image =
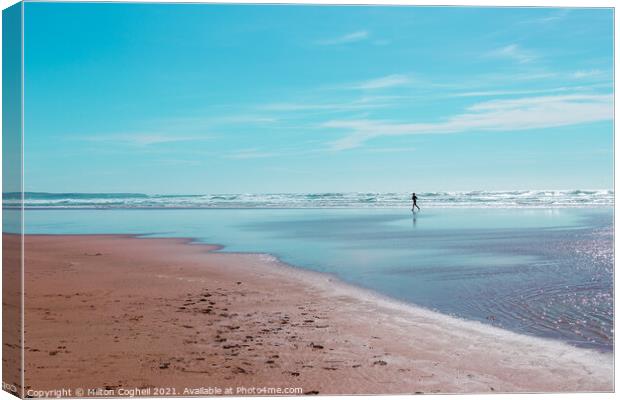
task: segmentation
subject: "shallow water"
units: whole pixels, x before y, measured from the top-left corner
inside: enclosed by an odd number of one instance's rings
[[[203,242],[225,245],[222,251],[270,253],[293,265],[335,275],[343,280],[401,300],[445,313],[502,327],[520,333],[558,339],[575,345],[609,351],[613,350],[613,210],[609,208],[583,209],[436,209],[425,210],[413,216],[409,210],[387,209],[221,209],[155,210],[124,209],[110,210],[26,210],[26,233],[127,233],[163,237],[191,237]],[[10,220],[10,211],[5,209],[5,219]]]

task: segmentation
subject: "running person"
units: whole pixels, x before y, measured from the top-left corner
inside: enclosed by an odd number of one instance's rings
[[[417,200],[418,198],[415,193],[416,192],[412,193],[412,198],[411,196],[412,202],[412,211],[414,211],[417,206],[418,210],[419,211],[421,210],[417,204]]]

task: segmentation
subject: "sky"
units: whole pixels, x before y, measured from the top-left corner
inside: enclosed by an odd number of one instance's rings
[[[612,9],[340,6],[287,6],[178,4],[44,3],[25,3],[24,133],[26,191],[68,192],[211,193],[356,192],[410,192],[539,189],[610,189],[613,185],[613,17]]]

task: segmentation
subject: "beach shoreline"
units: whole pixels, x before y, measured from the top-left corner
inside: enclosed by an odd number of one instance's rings
[[[61,388],[125,388],[172,387],[178,396],[202,393],[183,393],[183,388],[218,387],[260,387],[301,388],[304,393],[335,394],[383,394],[572,391],[613,391],[613,354],[572,347],[561,342],[525,336],[476,322],[466,321],[395,301],[341,282],[332,276],[289,266],[266,254],[213,252],[221,247],[196,243],[189,239],[138,238],[127,235],[25,235],[26,390],[51,390]],[[3,241],[17,243],[18,237],[4,234]]]

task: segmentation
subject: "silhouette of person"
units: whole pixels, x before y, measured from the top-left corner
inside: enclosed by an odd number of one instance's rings
[[[413,205],[412,206],[412,211],[414,211],[417,206],[418,210],[419,211],[421,210],[417,204],[417,200],[418,198],[415,193],[416,192],[412,193],[412,197],[411,197]]]

